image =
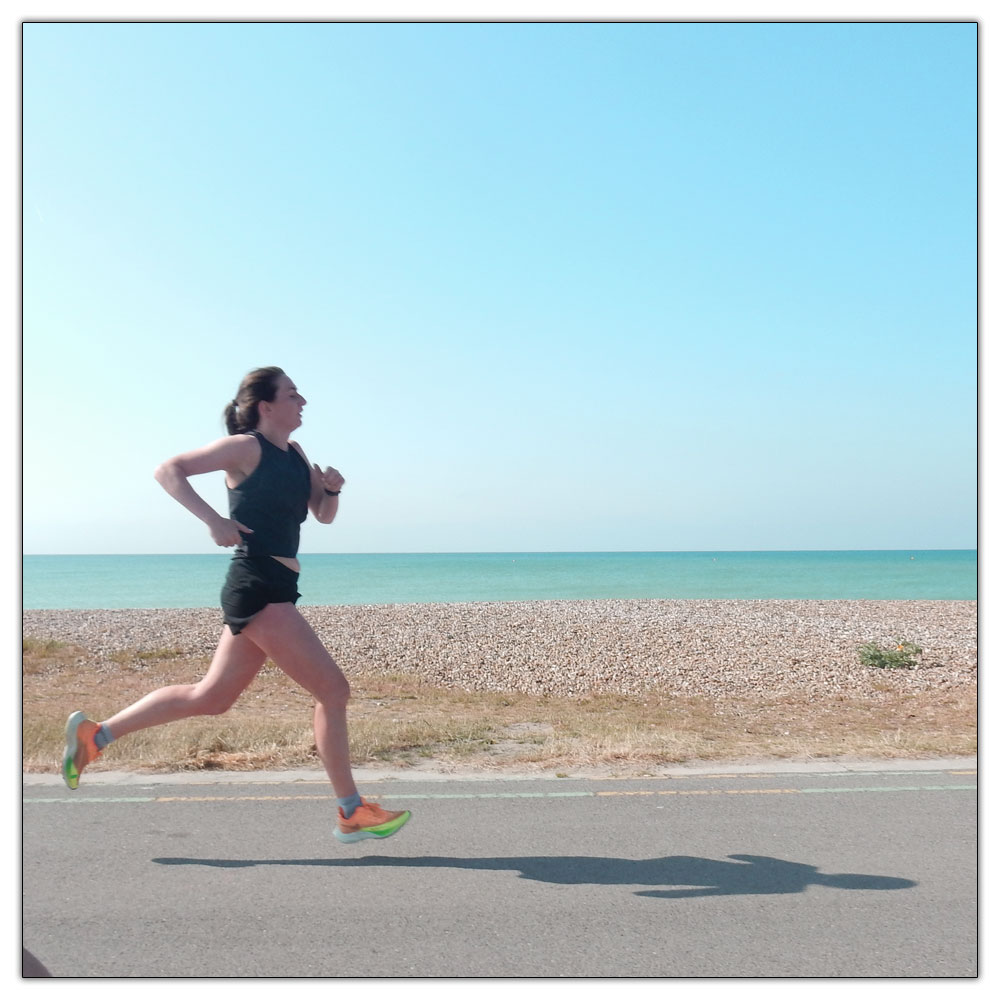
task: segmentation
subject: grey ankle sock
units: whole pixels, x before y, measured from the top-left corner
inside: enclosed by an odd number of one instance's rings
[[[98,750],[102,750],[115,739],[114,738],[107,726],[102,724],[94,735],[94,740]]]
[[[342,809],[345,818],[349,819],[357,807],[361,805],[361,796],[356,792],[351,796],[337,799],[338,806]]]

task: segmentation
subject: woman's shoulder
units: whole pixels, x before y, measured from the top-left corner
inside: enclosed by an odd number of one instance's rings
[[[225,458],[225,468],[231,472],[241,472],[246,476],[254,469],[261,459],[262,447],[256,435],[251,432],[235,434],[221,439],[216,443]]]
[[[259,454],[261,450],[261,444],[257,434],[251,431],[235,434],[221,439],[218,443],[221,447],[230,452],[251,455]]]
[[[250,435],[230,435],[215,440],[209,444],[177,456],[170,461],[177,463],[184,471],[184,475],[196,475],[218,471],[234,473],[253,468],[260,460],[260,444]]]

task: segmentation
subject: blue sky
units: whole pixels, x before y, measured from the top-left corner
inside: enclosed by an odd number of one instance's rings
[[[223,435],[220,412],[248,368],[281,364],[310,400],[298,438],[312,460],[337,466],[348,479],[338,522],[304,529],[304,552],[879,548],[968,548],[976,546],[976,84],[976,24],[862,23],[479,24],[25,24],[23,39],[23,549],[29,552],[213,552],[206,529],[158,488],[151,472],[162,459]],[[222,476],[195,480],[206,499],[224,508]]]

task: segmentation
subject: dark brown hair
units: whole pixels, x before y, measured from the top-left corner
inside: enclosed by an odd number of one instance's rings
[[[243,379],[234,400],[227,405],[223,414],[226,427],[230,435],[245,433],[256,428],[259,421],[258,404],[263,401],[273,402],[277,391],[277,378],[285,374],[281,368],[272,366],[255,369],[247,374]]]

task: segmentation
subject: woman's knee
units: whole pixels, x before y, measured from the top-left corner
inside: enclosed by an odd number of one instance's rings
[[[346,706],[351,696],[350,683],[339,669],[324,682],[321,690],[316,693],[317,701],[328,707]]]
[[[197,684],[192,686],[189,700],[195,714],[212,716],[225,714],[235,703],[239,696],[239,692],[234,693],[223,688],[206,686],[205,688]]]

